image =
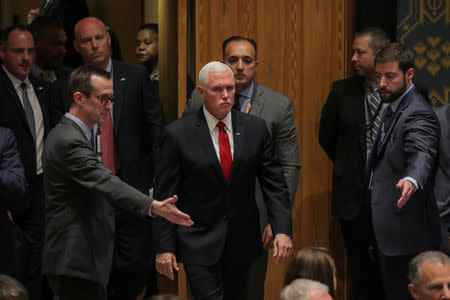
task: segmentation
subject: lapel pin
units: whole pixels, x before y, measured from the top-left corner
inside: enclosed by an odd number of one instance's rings
[[[238,132],[237,131],[236,136],[240,136],[240,132]]]
[[[43,87],[42,86],[38,86],[38,90],[43,90]]]
[[[122,77],[121,76],[120,81],[126,81],[126,77]]]

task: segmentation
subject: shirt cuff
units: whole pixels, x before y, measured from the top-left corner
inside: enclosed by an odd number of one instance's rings
[[[152,207],[154,203],[154,201],[157,201],[154,199],[153,198],[153,189],[152,187],[149,191],[149,195],[151,199],[153,199],[153,201],[152,201],[150,206],[147,212],[147,215],[153,218],[154,217],[156,216],[153,214],[152,213]]]
[[[412,184],[413,182],[414,188],[415,186],[414,192],[419,188],[418,185],[417,181],[414,178],[407,176],[402,179],[407,180],[411,182]]]

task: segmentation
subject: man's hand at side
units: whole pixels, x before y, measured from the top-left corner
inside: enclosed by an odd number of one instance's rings
[[[273,248],[273,235],[270,224],[268,224],[265,229],[263,233],[262,240],[264,249],[267,251]]]
[[[171,252],[165,252],[161,253],[157,253],[156,256],[156,265],[157,271],[172,280],[174,280],[174,273],[173,269],[179,271],[178,265],[176,260],[176,256]]]
[[[163,201],[153,201],[151,212],[164,218],[175,224],[186,226],[191,226],[194,224],[189,215],[182,212],[174,205],[179,198],[175,195],[174,196]]]
[[[286,234],[278,233],[275,237],[273,244],[274,251],[273,256],[275,257],[275,261],[278,265],[286,261],[291,255],[293,246],[290,237]]]

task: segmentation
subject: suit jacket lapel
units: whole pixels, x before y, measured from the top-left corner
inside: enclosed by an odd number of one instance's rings
[[[392,132],[395,127],[396,123],[401,115],[404,109],[408,107],[412,100],[412,95],[413,95],[415,91],[413,90],[403,99],[402,99],[392,117],[392,121],[390,123],[389,127],[386,132],[381,145],[379,152],[381,153],[390,136]]]
[[[196,121],[194,125],[194,132],[196,139],[201,146],[207,159],[207,160],[211,160],[216,162],[214,165],[214,169],[218,176],[225,180],[222,171],[219,160],[216,153],[206,121],[205,116],[204,118],[203,107],[197,111],[197,117]]]
[[[113,113],[114,131],[117,131],[120,121],[120,117],[121,113],[124,103],[124,98],[126,94],[126,90],[128,86],[127,78],[126,74],[124,74],[122,69],[120,63],[114,60],[112,61],[113,83],[113,88],[115,97],[115,101],[113,107]]]
[[[251,108],[249,112],[251,114],[257,116],[261,116],[264,103],[264,97],[263,95],[264,93],[260,86],[257,82],[254,82],[254,87],[252,95],[251,104]]]
[[[244,141],[242,139],[245,133],[245,126],[242,125],[242,115],[233,110],[230,112],[232,113],[233,139],[234,146],[232,166],[228,182],[231,182],[234,173],[236,173],[239,166],[239,161],[241,161],[241,157],[243,153],[243,145]]]
[[[3,85],[7,87],[10,95],[9,96],[11,97],[3,97],[4,101],[10,101],[14,102],[12,103],[16,108],[24,125],[28,130],[28,132],[31,138],[33,138],[33,136],[29,127],[28,123],[23,106],[22,105],[19,97],[11,81],[6,74],[1,66],[0,67],[0,81],[3,81]]]

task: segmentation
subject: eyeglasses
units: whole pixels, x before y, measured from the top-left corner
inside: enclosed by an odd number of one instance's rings
[[[92,97],[91,96],[99,100],[102,105],[105,105],[109,102],[107,101],[111,101],[111,103],[114,103],[116,98],[114,95],[105,94],[99,95],[92,95],[84,94],[88,97]]]

